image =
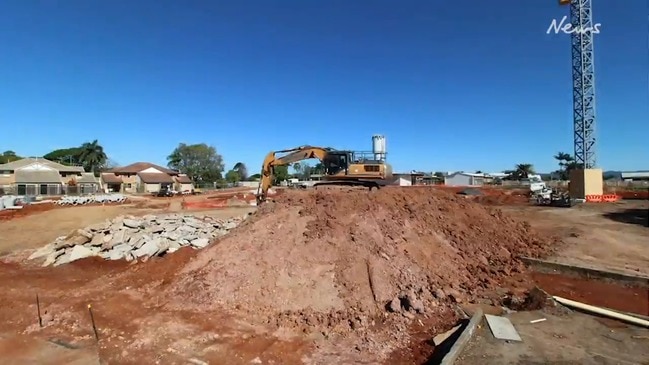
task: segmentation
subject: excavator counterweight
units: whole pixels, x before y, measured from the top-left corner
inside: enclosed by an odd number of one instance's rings
[[[330,148],[307,146],[303,146],[291,149],[271,152],[266,156],[262,166],[261,179],[257,194],[258,203],[264,202],[274,179],[274,167],[288,165],[303,160],[317,158],[324,166],[324,172],[323,181],[314,185],[332,185],[363,186],[372,189],[385,185],[392,176],[392,167],[383,160],[368,158],[363,153],[335,150]]]

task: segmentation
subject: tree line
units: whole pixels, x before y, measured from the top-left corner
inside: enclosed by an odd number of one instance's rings
[[[203,143],[197,144],[191,144],[180,143],[167,158],[169,168],[176,170],[189,176],[196,184],[209,184],[214,183],[221,184],[225,182],[234,183],[247,180],[250,178],[245,164],[241,162],[234,164],[233,168],[224,173],[225,167],[223,158],[217,151],[215,147]]]
[[[241,181],[256,181],[262,177],[259,173],[249,175],[247,167],[243,162],[238,162],[233,165],[232,169],[225,171],[223,158],[214,147],[203,143],[189,145],[181,142],[172,152],[167,158],[168,163],[168,167],[179,171],[188,175],[194,181],[199,184],[212,183],[228,183],[235,184]],[[324,164],[318,163],[312,166],[307,160],[289,165],[279,166],[274,167],[274,182],[277,183],[287,180],[292,177],[308,180],[312,174],[323,174],[325,170]],[[289,172],[292,168],[293,173]]]
[[[222,156],[218,154],[215,148],[204,143],[191,145],[180,143],[167,158],[168,167],[186,174],[197,183],[212,183],[237,182],[249,178],[245,164],[239,162],[224,175],[224,165]],[[53,150],[42,157],[48,160],[70,166],[82,166],[86,171],[98,174],[103,171],[117,167],[117,163],[108,157],[98,140],[83,143],[79,146]],[[0,164],[12,162],[24,158],[13,151],[9,150],[0,154]]]
[[[98,173],[102,170],[110,166],[110,162],[103,148],[96,140],[90,142],[86,142],[77,147],[58,149],[50,152],[42,157],[48,160],[70,166],[82,166],[86,171],[91,172]],[[19,160],[23,158],[13,151],[9,150],[4,152],[0,156],[0,163],[7,163]]]
[[[576,162],[574,158],[571,154],[563,152],[559,152],[552,157],[558,162],[559,169],[552,172],[551,175],[558,180],[568,180],[569,178],[570,171],[581,168],[583,165]],[[517,164],[513,170],[507,170],[503,172],[509,174],[507,179],[512,180],[518,180],[526,178],[536,173],[533,164],[527,163],[520,163],[522,164]]]
[[[190,144],[180,143],[167,158],[167,166],[182,173],[187,174],[196,184],[229,183],[235,184],[240,181],[257,180],[261,177],[259,173],[249,176],[247,166],[242,162],[235,163],[231,169],[226,172],[223,158],[217,151],[215,147],[203,143],[197,144]],[[118,166],[115,162],[109,158],[97,140],[81,144],[80,146],[54,150],[42,157],[65,165],[83,166],[85,170],[96,174],[100,172]],[[294,177],[307,181],[312,175],[325,173],[325,167],[321,162],[311,166],[307,160],[289,165],[274,167],[275,183]],[[567,180],[571,170],[581,167],[569,153],[559,152],[553,156],[560,168],[552,173],[555,177],[562,180]],[[528,163],[521,163],[516,165],[514,169],[503,171],[510,175],[505,179],[516,180],[527,178],[535,173],[534,165]],[[22,158],[13,151],[9,150],[0,154],[0,163],[3,164],[18,160]],[[434,176],[443,177],[444,173],[435,171]],[[293,169],[292,175],[288,169]]]
[[[581,168],[582,164],[577,163],[571,154],[563,152],[559,152],[552,157],[558,162],[559,168],[551,173],[552,179],[564,180],[568,180],[569,178],[570,171],[574,169]],[[515,165],[513,169],[502,171],[508,175],[504,180],[519,180],[527,178],[531,175],[537,174],[533,164],[527,163],[521,163]],[[444,178],[447,174],[438,171],[433,173],[433,176],[440,178]],[[482,173],[482,171],[478,170],[474,173],[478,174]]]

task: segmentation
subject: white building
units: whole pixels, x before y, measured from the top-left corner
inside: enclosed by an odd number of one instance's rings
[[[485,179],[485,175],[483,174],[470,173],[460,172],[456,172],[445,176],[444,181],[446,186],[480,186],[484,185]]]
[[[627,181],[645,181],[649,180],[649,171],[632,171],[627,172],[621,172],[621,176],[622,180]]]

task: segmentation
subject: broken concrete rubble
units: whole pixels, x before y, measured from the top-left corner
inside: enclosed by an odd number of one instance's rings
[[[57,266],[88,257],[97,256],[107,260],[119,260],[123,259],[130,261],[137,259],[144,261],[151,257],[174,252],[185,246],[197,249],[207,247],[212,240],[225,235],[232,229],[238,226],[246,217],[232,218],[226,220],[218,219],[207,216],[199,216],[176,214],[160,216],[149,215],[142,217],[120,216],[111,221],[107,221],[84,228],[75,230],[70,235],[59,237],[53,242],[37,250],[31,255],[30,259],[46,258],[43,266],[53,265]]]

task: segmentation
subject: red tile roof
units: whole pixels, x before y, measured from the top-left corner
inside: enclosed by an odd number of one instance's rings
[[[137,162],[126,166],[114,168],[106,171],[107,172],[115,173],[120,174],[136,174],[140,172],[149,168],[154,168],[166,174],[175,175],[179,174],[179,172],[174,170],[169,169],[158,165],[146,162]]]

